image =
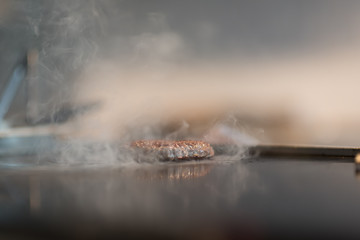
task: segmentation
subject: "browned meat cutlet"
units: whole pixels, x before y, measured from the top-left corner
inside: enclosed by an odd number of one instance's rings
[[[140,140],[131,143],[131,146],[136,149],[142,151],[146,155],[154,155],[163,161],[177,161],[186,160],[201,159],[208,158],[214,156],[214,151],[210,144],[202,141],[190,141],[192,140],[184,141],[179,141],[157,140]]]

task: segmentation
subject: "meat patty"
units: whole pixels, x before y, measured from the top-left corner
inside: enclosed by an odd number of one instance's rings
[[[171,161],[184,160],[201,159],[208,158],[214,156],[214,151],[210,144],[202,141],[179,141],[157,140],[140,140],[131,143],[131,147],[142,152],[146,155],[146,154],[154,155],[163,161]]]

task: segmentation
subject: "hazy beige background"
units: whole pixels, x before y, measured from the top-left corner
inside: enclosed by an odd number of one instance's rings
[[[359,85],[360,31],[359,19],[360,3],[352,1],[184,1],[93,1],[19,1],[13,2],[1,1],[8,11],[1,11],[1,65],[4,70],[1,76],[3,85],[16,58],[24,49],[35,48],[39,50],[40,61],[38,66],[39,88],[42,94],[37,100],[40,107],[39,119],[53,113],[64,104],[76,105],[90,101],[99,101],[102,108],[73,121],[76,127],[102,139],[123,138],[128,129],[141,129],[146,133],[146,127],[170,125],[175,122],[184,122],[178,126],[181,131],[184,126],[197,134],[202,134],[231,115],[238,121],[237,127],[263,142],[282,143],[349,145],[357,146],[360,141],[360,113],[357,94]],[[24,102],[22,90],[8,117],[10,123],[20,126]],[[148,134],[157,134],[149,129]]]

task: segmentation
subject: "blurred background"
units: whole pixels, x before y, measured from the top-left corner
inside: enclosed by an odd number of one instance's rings
[[[282,235],[301,236],[318,234],[329,236],[358,236],[360,216],[359,155],[354,166],[354,158],[360,148],[360,101],[357,96],[360,82],[360,1],[336,0],[201,0],[193,1],[151,0],[0,0],[0,239],[27,239],[32,236],[44,239],[93,238],[131,235],[182,238],[238,239]],[[141,139],[180,139],[205,140],[214,146],[215,155],[211,160],[180,162],[161,162],[151,155],[142,163],[128,146],[131,141]],[[292,145],[315,145],[357,148],[297,148]],[[262,148],[271,152],[268,156],[252,155],[251,150]],[[286,148],[261,145],[290,145]]]
[[[279,144],[306,144],[348,146],[359,146],[360,134],[360,114],[358,92],[360,72],[360,27],[359,23],[360,3],[356,1],[336,1],[330,0],[308,1],[279,0],[269,1],[218,1],[214,0],[184,1],[111,1],[50,1],[34,0],[20,1],[0,0],[0,89],[3,93],[14,69],[24,57],[32,56],[26,79],[22,83],[4,119],[8,128],[54,124],[67,127],[60,134],[72,138],[92,138],[104,140],[169,137],[184,138],[191,136],[201,138],[209,135],[213,139],[220,123],[228,123],[247,136],[244,141]]]

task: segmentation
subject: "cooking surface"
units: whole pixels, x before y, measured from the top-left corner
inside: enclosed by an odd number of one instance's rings
[[[229,162],[225,162],[220,158],[212,161],[181,163],[171,163],[152,165],[135,165],[112,168],[107,167],[70,170],[62,169],[30,169],[26,170],[2,169],[0,180],[0,226],[3,233],[15,236],[24,233],[36,236],[79,236],[92,237],[113,234],[142,236],[141,234],[160,237],[189,236],[195,238],[196,234],[216,234],[222,238],[237,238],[236,236],[249,236],[256,237],[295,234],[312,235],[316,234],[336,236],[354,236],[360,233],[358,226],[360,219],[360,182],[355,175],[354,165],[341,159],[328,159],[331,161],[318,161],[314,159],[257,159]]]

